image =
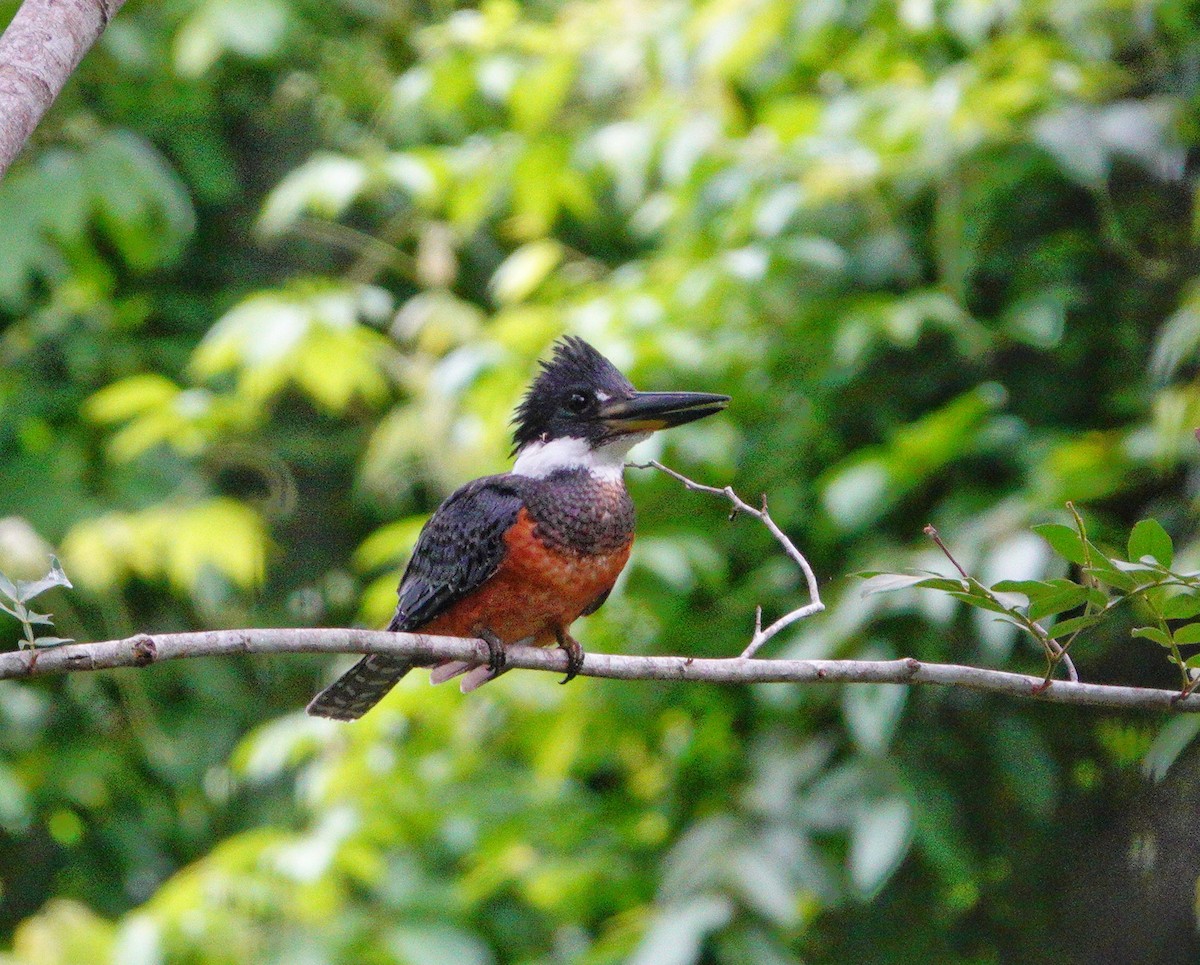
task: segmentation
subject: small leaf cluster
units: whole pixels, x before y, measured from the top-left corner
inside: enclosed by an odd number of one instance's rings
[[[30,581],[13,581],[0,572],[0,609],[16,618],[22,624],[23,636],[19,643],[21,649],[55,646],[72,641],[68,638],[49,636],[38,636],[34,625],[52,627],[52,614],[36,613],[26,605],[33,598],[50,589],[59,586],[71,588],[72,584],[53,555],[49,572],[39,579]]]
[[[961,570],[958,579],[929,571],[901,573],[865,573],[864,595],[915,587],[943,592],[970,606],[997,614],[997,619],[1012,624],[1042,645],[1047,657],[1047,679],[1079,635],[1106,620],[1113,611],[1126,604],[1134,605],[1141,624],[1132,630],[1132,636],[1151,640],[1167,650],[1168,659],[1180,669],[1183,693],[1190,693],[1200,680],[1200,653],[1185,658],[1180,647],[1200,643],[1200,572],[1173,569],[1174,549],[1171,537],[1157,520],[1145,519],[1135,525],[1127,538],[1125,557],[1105,551],[1089,538],[1084,521],[1073,505],[1068,502],[1075,524],[1045,523],[1031,528],[1048,543],[1052,551],[1074,566],[1078,578],[1002,580],[988,586]]]

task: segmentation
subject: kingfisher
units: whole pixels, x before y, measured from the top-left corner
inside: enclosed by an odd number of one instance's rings
[[[694,392],[639,392],[613,364],[582,338],[568,336],[557,342],[516,410],[512,471],[473,480],[449,495],[423,527],[398,588],[398,606],[387,630],[479,638],[488,644],[487,664],[448,660],[430,669],[433,684],[462,675],[461,690],[468,693],[505,670],[504,647],[519,643],[564,648],[568,657],[567,683],[582,668],[583,648],[567,631],[577,618],[593,613],[605,602],[628,559],[634,536],[634,507],[623,479],[627,451],[655,431],[688,423],[716,413],[729,404],[729,396]],[[401,656],[367,655],[311,701],[307,713],[341,720],[357,720],[417,664]]]

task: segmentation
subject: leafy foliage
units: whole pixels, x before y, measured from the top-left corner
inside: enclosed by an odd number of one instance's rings
[[[72,641],[51,636],[39,636],[35,626],[52,626],[52,614],[41,614],[33,611],[26,605],[40,594],[55,587],[72,587],[56,558],[51,557],[51,569],[47,575],[37,580],[29,581],[13,581],[0,573],[0,609],[17,619],[22,625],[23,639],[19,641],[20,648],[31,648],[52,646]]]
[[[1069,502],[1077,526],[1047,523],[1032,527],[1060,557],[1079,568],[1080,582],[1065,577],[1051,580],[1000,580],[989,587],[964,573],[957,579],[922,573],[910,574],[866,573],[863,594],[916,587],[937,590],[982,611],[999,614],[998,619],[1018,628],[1046,649],[1048,681],[1078,635],[1102,623],[1119,605],[1137,603],[1140,615],[1153,620],[1153,625],[1132,628],[1132,636],[1150,640],[1165,648],[1182,675],[1181,695],[1190,694],[1200,680],[1198,656],[1185,659],[1179,647],[1200,643],[1200,623],[1186,621],[1200,615],[1200,572],[1170,570],[1174,555],[1173,540],[1157,520],[1141,520],[1133,527],[1127,542],[1127,559],[1108,555],[1089,540],[1083,519]],[[1041,621],[1054,616],[1054,623],[1043,626]]]

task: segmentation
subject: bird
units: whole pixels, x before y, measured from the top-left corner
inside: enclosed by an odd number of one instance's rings
[[[461,689],[468,693],[505,670],[504,647],[519,643],[564,648],[569,659],[565,684],[581,670],[584,650],[568,631],[575,619],[593,613],[605,602],[628,559],[634,538],[635,510],[624,481],[625,458],[630,449],[656,431],[702,419],[727,407],[730,396],[697,392],[639,392],[609,359],[582,338],[569,335],[557,341],[513,415],[514,464],[509,472],[481,477],[459,488],[442,503],[423,527],[398,587],[398,606],[387,630],[479,638],[488,643],[489,659],[485,665],[451,660],[431,668],[431,682],[438,683],[462,674]],[[406,657],[369,654],[311,700],[306,710],[311,715],[349,721],[360,718],[417,664]]]

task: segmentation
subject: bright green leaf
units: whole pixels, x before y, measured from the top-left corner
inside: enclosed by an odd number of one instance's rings
[[[1070,562],[1078,564],[1085,564],[1086,558],[1083,543],[1077,531],[1073,528],[1062,524],[1051,523],[1032,526],[1033,531],[1044,538],[1055,552]]]
[[[1171,637],[1159,627],[1144,627],[1134,628],[1131,632],[1131,636],[1148,639],[1165,647],[1169,647],[1171,643]]]
[[[1051,584],[1052,588],[1050,592],[1042,594],[1032,601],[1029,610],[1030,619],[1036,620],[1078,607],[1087,601],[1089,594],[1088,588],[1067,580],[1056,580]]]
[[[1173,545],[1170,536],[1155,519],[1146,519],[1138,522],[1131,532],[1128,542],[1128,558],[1132,563],[1149,557],[1165,567],[1170,567],[1173,561]]]

